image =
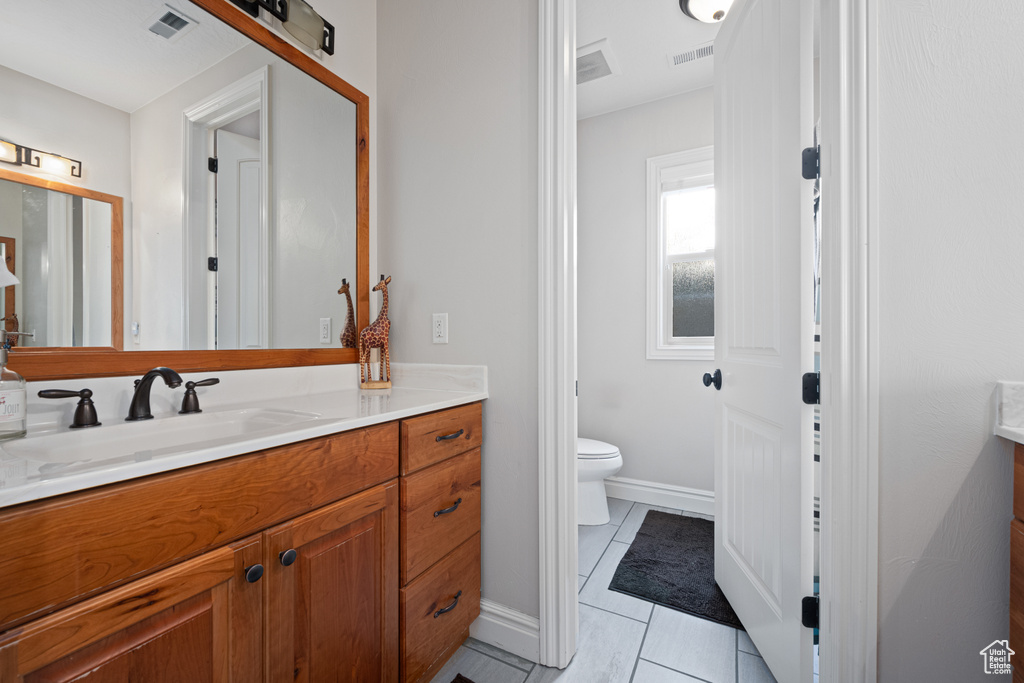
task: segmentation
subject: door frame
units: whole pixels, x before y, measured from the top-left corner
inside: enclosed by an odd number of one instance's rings
[[[539,54],[538,243],[538,471],[539,529],[539,664],[563,669],[575,654],[578,629],[577,466],[576,351],[576,122],[575,55],[576,0],[539,0],[538,43]]]
[[[821,376],[821,460],[820,627],[821,656],[818,670],[823,681],[863,681],[873,683],[877,676],[878,592],[878,471],[879,449],[878,314],[877,59],[877,0],[834,0],[820,3],[822,14],[820,39],[822,222],[831,238],[822,241]]]
[[[821,615],[819,672],[823,681],[875,681],[877,673],[878,518],[877,157],[877,0],[834,0],[822,4],[820,53],[822,132],[823,217],[833,238],[822,245],[823,268],[829,273],[822,286],[821,406],[822,480],[820,592]],[[539,588],[540,664],[564,668],[575,653],[578,627],[576,516],[575,284],[576,280],[575,0],[539,0],[538,45],[539,82],[538,177],[538,354]]]
[[[182,250],[183,268],[181,317],[183,349],[212,348],[213,332],[207,328],[203,340],[192,340],[191,320],[194,314],[191,308],[196,301],[205,301],[207,310],[213,303],[212,283],[206,277],[209,271],[203,265],[211,243],[216,219],[214,205],[208,198],[215,196],[215,179],[206,170],[206,159],[212,155],[214,134],[216,130],[254,111],[260,111],[260,146],[263,169],[260,181],[260,242],[261,298],[266,304],[265,319],[267,328],[264,348],[270,348],[269,332],[271,279],[270,244],[270,178],[271,172],[269,118],[269,66],[264,66],[184,109],[182,116],[183,133],[182,174]]]

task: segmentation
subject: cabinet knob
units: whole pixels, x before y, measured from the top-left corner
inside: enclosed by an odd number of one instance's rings
[[[279,554],[279,558],[282,565],[287,567],[293,564],[297,558],[297,551],[294,549],[289,549],[280,553]]]
[[[254,583],[258,581],[262,578],[264,572],[264,568],[262,564],[255,564],[244,569],[245,580],[250,583]]]

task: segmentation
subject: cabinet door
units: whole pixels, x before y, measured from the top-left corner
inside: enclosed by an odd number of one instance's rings
[[[315,683],[321,681],[364,683],[398,680],[398,535],[397,484],[391,481],[265,531],[264,536],[267,575],[266,632],[268,640],[268,680]]]
[[[262,561],[261,538],[253,537],[207,553],[32,622],[7,634],[0,644],[0,681],[31,683],[76,681],[90,683],[145,681],[149,683],[220,683],[257,681],[263,676],[260,652],[262,645],[262,587],[246,580],[246,569]]]

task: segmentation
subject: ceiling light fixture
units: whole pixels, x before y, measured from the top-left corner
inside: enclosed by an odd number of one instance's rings
[[[45,152],[31,148],[0,138],[0,161],[17,166],[30,166],[47,173],[78,178],[82,178],[82,162],[56,154]]]
[[[731,6],[734,0],[679,0],[680,9],[688,16],[699,21],[706,23],[717,23],[723,21]]]

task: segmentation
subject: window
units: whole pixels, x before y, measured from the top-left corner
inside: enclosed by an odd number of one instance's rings
[[[647,170],[648,211],[647,226],[648,244],[647,359],[712,359],[714,355],[715,200],[712,146],[648,159]]]

